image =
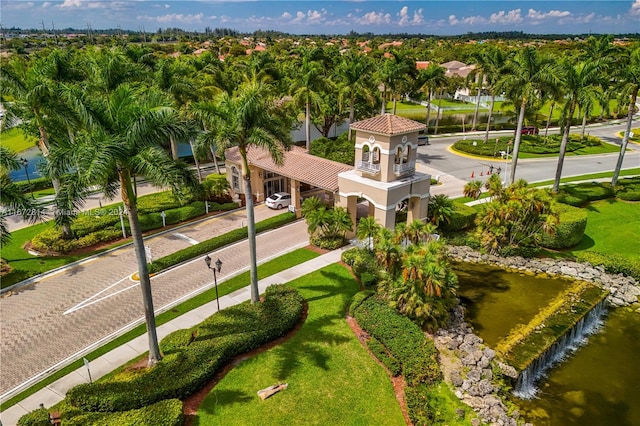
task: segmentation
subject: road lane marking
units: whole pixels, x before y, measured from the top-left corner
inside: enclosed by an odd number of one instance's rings
[[[194,245],[198,244],[199,242],[181,233],[176,232],[173,235],[181,239],[185,240],[191,244]]]

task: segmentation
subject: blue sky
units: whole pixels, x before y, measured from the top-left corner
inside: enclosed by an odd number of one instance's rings
[[[359,0],[343,1],[289,1],[243,0],[157,1],[135,0],[113,1],[93,0],[34,1],[24,0],[0,0],[0,23],[5,27],[41,28],[43,20],[45,28],[86,28],[88,24],[94,29],[117,28],[155,32],[160,28],[177,27],[187,30],[202,31],[206,28],[230,28],[249,33],[258,29],[275,30],[296,34],[345,34],[350,31],[379,33],[417,33],[443,35],[464,34],[468,32],[493,31],[522,31],[528,33],[640,33],[640,0],[601,0],[546,1],[434,0],[376,1]]]

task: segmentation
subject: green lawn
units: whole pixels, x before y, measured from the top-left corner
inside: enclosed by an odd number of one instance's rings
[[[382,367],[373,360],[343,318],[350,299],[358,290],[358,286],[348,270],[335,264],[288,283],[301,291],[309,305],[307,320],[295,336],[281,345],[249,359],[234,367],[214,388],[201,405],[195,425],[277,425],[294,424],[317,425],[405,425],[404,420],[390,381]],[[257,396],[256,391],[280,382],[288,384],[289,388],[263,401]]]
[[[584,237],[579,245],[575,247],[572,251],[588,250],[626,257],[630,259],[640,260],[640,251],[637,246],[640,239],[640,203],[618,201],[614,199],[590,202],[586,208],[588,213],[587,225]]]
[[[33,138],[25,138],[21,130],[17,128],[12,128],[4,132],[0,133],[0,144],[5,147],[17,153],[36,146],[37,139]]]

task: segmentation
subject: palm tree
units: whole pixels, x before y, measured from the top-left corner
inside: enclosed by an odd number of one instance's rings
[[[482,192],[482,188],[483,184],[480,180],[473,180],[465,184],[463,191],[463,195],[472,199],[477,200],[480,196]]]
[[[184,124],[175,110],[169,107],[171,100],[161,93],[150,88],[136,88],[124,83],[117,86],[105,95],[94,97],[91,105],[96,125],[89,134],[71,143],[58,146],[52,153],[52,166],[60,170],[76,169],[78,180],[86,186],[99,185],[106,196],[113,196],[119,189],[129,220],[142,292],[149,343],[149,366],[153,366],[161,357],[158,346],[151,288],[142,234],[138,218],[137,199],[133,183],[133,175],[141,175],[158,187],[171,187],[177,193],[185,187],[196,188],[195,178],[183,163],[176,162],[160,147],[170,135],[180,135],[184,133]]]
[[[500,77],[506,62],[506,56],[503,50],[496,47],[492,46],[484,50],[480,56],[479,64],[487,86],[491,96],[491,100],[487,120],[487,124],[485,132],[484,141],[486,143],[488,142],[490,126],[494,107],[495,100],[496,86],[497,82]]]
[[[311,111],[312,106],[318,104],[321,100],[320,93],[327,82],[324,76],[324,70],[320,61],[315,60],[316,51],[303,50],[300,60],[295,69],[294,78],[290,87],[290,92],[297,101],[305,107],[305,130],[306,150],[310,151],[311,138],[310,133]]]
[[[390,58],[386,58],[383,62],[379,73],[379,77],[384,86],[382,113],[384,113],[386,100],[386,90],[390,90],[393,98],[393,106],[392,113],[396,115],[397,96],[403,88],[406,88],[408,84],[413,78],[416,72],[415,61],[400,52],[392,51]]]
[[[358,239],[362,240],[366,240],[368,250],[372,251],[376,243],[376,237],[381,227],[381,225],[377,223],[374,216],[368,216],[360,220],[357,226],[356,235]]]
[[[624,92],[628,93],[629,97],[629,103],[627,119],[627,123],[621,146],[619,155],[611,182],[612,186],[616,186],[622,165],[625,153],[629,140],[634,112],[636,111],[636,104],[638,93],[640,86],[640,48],[636,48],[624,56],[623,66],[618,69],[619,77],[624,85]]]
[[[373,69],[373,65],[369,57],[350,52],[343,57],[336,69],[336,78],[339,83],[341,88],[347,93],[347,97],[349,101],[349,123],[355,122],[355,101],[357,93],[363,95],[367,98],[371,98],[369,88],[369,78]]]
[[[0,78],[0,98],[7,111],[4,124],[11,125],[32,120],[39,131],[38,147],[47,161],[52,147],[52,135],[56,140],[66,138],[68,129],[81,126],[86,117],[80,117],[84,109],[80,107],[80,103],[70,86],[83,78],[74,66],[74,59],[69,51],[55,49],[47,55],[35,58],[29,64],[19,57],[13,57],[3,68]],[[61,193],[61,184],[58,174],[51,177],[56,196]],[[71,238],[72,234],[68,222],[63,227],[63,233],[66,238]],[[59,123],[66,123],[65,127]]]
[[[443,222],[449,223],[454,210],[452,200],[450,200],[448,196],[444,194],[438,194],[430,198],[428,209],[428,217],[433,225],[439,226]]]
[[[431,111],[431,105],[432,95],[437,89],[446,84],[445,69],[437,64],[430,64],[427,68],[420,71],[418,75],[418,81],[420,84],[420,90],[427,93],[427,100],[426,127],[425,133],[428,133]]]
[[[567,106],[564,118],[563,134],[561,142],[556,173],[554,183],[552,190],[558,192],[562,173],[563,164],[573,116],[577,105],[585,105],[585,118],[588,103],[595,95],[597,86],[605,83],[601,77],[604,67],[602,63],[598,61],[581,62],[577,63],[573,60],[569,59],[564,59],[559,66],[559,73],[561,77],[561,84],[565,92],[565,97]]]
[[[535,48],[529,46],[521,49],[505,63],[505,72],[497,84],[497,88],[506,92],[507,97],[511,99],[515,104],[519,103],[520,107],[514,144],[510,174],[507,178],[507,184],[513,182],[515,178],[523,125],[527,106],[533,99],[538,98],[541,92],[557,84],[558,77],[553,67],[551,57],[541,56]]]
[[[158,63],[157,68],[154,74],[154,81],[157,86],[172,97],[177,108],[182,109],[190,102],[196,100],[196,87],[190,76],[193,75],[193,70],[189,67],[187,63],[171,58],[165,58]],[[177,142],[174,138],[170,138],[170,144],[172,156],[176,161],[178,158],[178,153]],[[197,159],[194,151],[194,158]]]
[[[282,164],[284,157],[284,152],[291,144],[288,126],[283,125],[276,105],[270,97],[268,89],[260,82],[249,82],[240,86],[237,92],[233,94],[223,92],[212,102],[197,103],[192,106],[193,113],[206,123],[208,129],[216,133],[215,141],[220,152],[224,152],[229,147],[237,146],[242,160],[242,171],[244,192],[246,205],[249,248],[251,297],[252,303],[259,303],[259,297],[257,271],[256,236],[253,193],[247,153],[251,146],[265,149],[276,164]]]

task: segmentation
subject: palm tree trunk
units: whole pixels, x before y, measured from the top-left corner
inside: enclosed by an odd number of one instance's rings
[[[352,92],[350,96],[350,107],[349,120],[349,124],[351,124],[354,122],[355,114],[355,100],[353,92]]]
[[[512,166],[510,172],[509,179],[507,182],[507,186],[511,184],[515,181],[515,176],[516,170],[519,151],[519,147],[521,140],[521,133],[523,125],[526,106],[526,97],[522,101],[519,115],[515,138],[514,145],[512,153]]]
[[[381,115],[386,113],[386,85],[383,84],[382,98]]]
[[[564,127],[563,137],[562,137],[559,154],[557,168],[554,182],[552,190],[556,194],[559,190],[560,180],[561,180],[563,164],[571,125],[571,118],[573,114],[575,106],[573,101],[572,103],[569,112],[567,121]]]
[[[477,120],[478,116],[479,109],[480,89],[480,87],[478,87],[477,91],[475,109],[473,118],[471,131],[475,131],[476,129]]]
[[[440,90],[437,96],[438,96],[438,103],[437,110],[435,127],[434,131],[434,135],[437,134],[438,130],[439,120],[441,112],[441,105],[442,93]]]
[[[211,152],[214,164],[217,174],[221,174],[220,169],[217,160],[216,152],[214,151],[213,147],[210,147],[210,152]]]
[[[585,109],[582,122],[581,134],[581,138],[584,139],[585,131],[586,128],[587,114],[588,109],[586,107]]]
[[[178,159],[178,153],[177,142],[172,134],[169,138],[170,140],[170,145],[173,159],[176,160]]]
[[[545,142],[546,142],[549,126],[550,128],[550,123],[552,118],[553,110],[555,106],[555,102],[553,101],[552,101],[550,107],[549,116],[548,116],[545,128],[544,136]]]
[[[396,112],[396,107],[397,99],[396,99],[397,97],[395,93],[392,94],[393,98],[393,113],[395,116]]]
[[[256,239],[256,235],[254,211],[254,206],[250,176],[247,169],[247,173],[243,176],[245,181],[244,190],[246,203],[247,223],[250,263],[250,275],[251,297],[251,303],[254,304],[259,302],[259,292],[257,274],[257,260]]]
[[[150,280],[141,229],[139,224],[136,198],[133,192],[131,177],[129,171],[125,169],[120,172],[121,195],[128,212],[133,244],[135,250],[138,267],[138,272],[145,313],[145,319],[148,336],[149,349],[148,366],[151,367],[162,359],[159,348],[155,320],[155,315]]]
[[[612,179],[611,183],[612,187],[616,185],[618,180],[624,157],[625,152],[627,147],[632,125],[633,115],[635,110],[638,91],[638,87],[636,86],[631,98],[627,120],[627,124],[623,138],[619,155]]]
[[[195,152],[193,142],[190,138],[189,142],[190,146],[194,159],[195,165],[196,165],[198,181],[200,183],[202,183],[202,179],[200,166],[199,161]]]
[[[431,111],[431,106],[432,92],[433,91],[429,90],[428,97],[427,106],[426,123],[426,128],[425,133],[428,134]]]
[[[306,149],[308,153],[310,150],[310,102],[306,102],[305,121],[306,146]]]
[[[484,143],[487,143],[489,135],[491,119],[494,106],[495,95],[492,92],[490,107],[487,122],[486,130],[485,132]]]

